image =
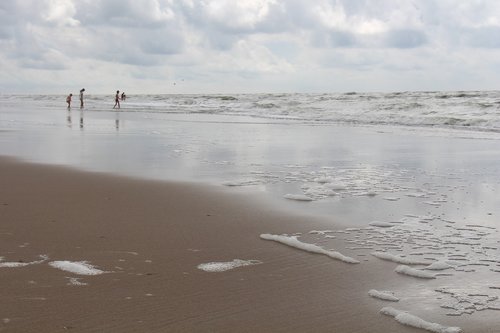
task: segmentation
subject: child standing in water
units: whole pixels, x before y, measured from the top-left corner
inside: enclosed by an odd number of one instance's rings
[[[80,108],[83,108],[84,106],[83,97],[83,93],[85,90],[83,87],[80,91],[80,100],[81,104]]]
[[[69,110],[71,106],[72,94],[71,92],[67,97],[66,100],[67,105],[68,103],[68,108]]]

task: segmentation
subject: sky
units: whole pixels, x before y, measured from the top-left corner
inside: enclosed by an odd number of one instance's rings
[[[473,90],[500,90],[500,1],[496,0],[0,0],[0,93],[57,93],[78,92],[83,86],[88,93],[112,93],[118,89],[130,93],[298,93]]]

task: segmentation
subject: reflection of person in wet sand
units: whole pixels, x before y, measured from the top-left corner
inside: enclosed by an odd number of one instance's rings
[[[72,126],[72,121],[71,112],[68,108],[67,121],[67,125],[70,129]]]
[[[115,125],[116,130],[118,131],[120,127],[120,125],[119,112],[116,112]]]
[[[84,122],[83,109],[80,113],[80,129],[83,129],[84,127]]]
[[[119,109],[120,107],[120,96],[119,92],[120,93],[118,89],[115,96],[115,104],[113,108],[116,108],[118,106]]]
[[[84,88],[80,90],[80,101],[81,103],[80,108],[83,108],[84,106],[83,97],[83,93],[85,90]]]
[[[68,103],[68,110],[71,106],[72,95],[71,93],[67,96],[66,101],[67,105]]]

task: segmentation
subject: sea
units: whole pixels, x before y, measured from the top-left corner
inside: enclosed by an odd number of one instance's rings
[[[396,287],[386,286],[384,290],[367,289],[366,297],[391,302],[381,313],[425,327],[433,327],[425,318],[438,315],[443,326],[437,328],[444,332],[459,332],[456,327],[465,320],[483,320],[485,312],[494,318],[500,307],[500,91],[288,94],[184,94],[128,95],[119,109],[113,109],[115,95],[92,95],[89,88],[83,109],[75,98],[72,107],[67,109],[64,95],[0,95],[0,154],[32,162],[69,166],[85,170],[159,180],[206,184],[230,191],[249,193],[285,211],[322,216],[330,222],[321,227],[311,227],[304,220],[304,230],[293,230],[284,225],[282,234],[255,235],[265,241],[275,241],[277,246],[289,246],[347,266],[387,260],[394,264],[394,274],[400,281]],[[239,269],[243,262],[236,261],[219,267]],[[249,258],[249,263],[258,262],[259,258]]]
[[[383,126],[402,126],[412,128],[427,128],[456,129],[480,132],[500,132],[500,91],[458,91],[456,92],[405,92],[383,93],[341,93],[305,94],[301,93],[289,94],[241,94],[221,95],[186,94],[130,95],[124,104],[123,112],[136,112],[144,114],[184,114],[232,116],[237,119],[247,117],[259,122],[274,121],[288,121],[309,124],[344,124],[360,126],[378,125]],[[60,108],[65,105],[65,95],[0,95],[2,108],[15,106],[19,103],[38,108]],[[109,104],[114,104],[114,95],[88,95],[86,99],[87,109],[97,113],[109,111]],[[74,107],[78,107],[79,102],[75,96],[73,100]]]

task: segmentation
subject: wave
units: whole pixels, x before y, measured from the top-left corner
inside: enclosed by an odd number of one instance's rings
[[[233,94],[229,95],[219,94],[173,94],[139,95],[128,94],[128,99],[122,103],[122,112],[197,114],[251,117],[269,121],[282,120],[306,123],[323,124],[331,123],[357,125],[372,125],[445,128],[452,129],[464,129],[470,131],[481,131],[500,132],[500,91],[418,92],[366,93],[357,92],[310,94],[301,93],[287,94]],[[34,106],[45,108],[58,108],[65,107],[65,95],[0,95],[0,102],[11,107]],[[114,95],[95,95],[87,94],[87,112],[110,112],[114,102]]]

